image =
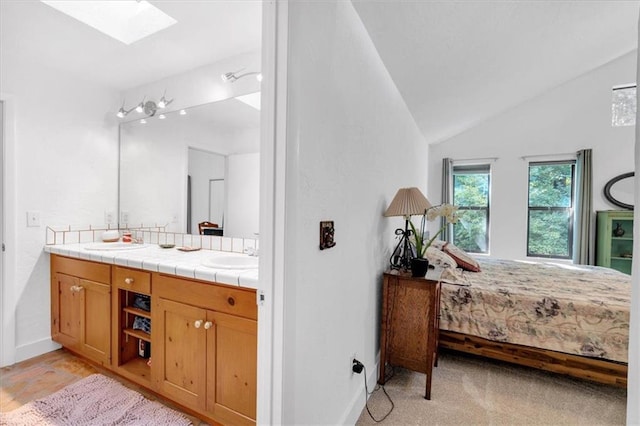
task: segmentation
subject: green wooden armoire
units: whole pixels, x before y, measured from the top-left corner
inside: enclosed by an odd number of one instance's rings
[[[597,211],[597,234],[596,257],[596,265],[609,267],[631,275],[632,256],[633,250],[633,211],[626,210]]]

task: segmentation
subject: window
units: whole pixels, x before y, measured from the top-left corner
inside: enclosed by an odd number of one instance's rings
[[[528,196],[528,215],[527,256],[561,258],[571,258],[572,254],[573,228],[572,230],[574,200],[573,195],[575,164],[574,160],[568,161],[529,163]]]
[[[636,84],[628,85],[613,87],[612,113],[612,126],[631,126],[635,125],[636,119]]]
[[[489,243],[488,233],[490,216],[489,212],[490,174],[490,167],[487,163],[482,165],[467,165],[453,166],[452,176],[453,180],[453,204],[459,207],[460,219],[458,223],[453,226],[452,242],[457,246],[468,252],[481,253],[488,253]]]

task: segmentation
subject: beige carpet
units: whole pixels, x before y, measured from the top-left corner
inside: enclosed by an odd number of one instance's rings
[[[26,404],[12,411],[5,413],[0,413],[0,425],[14,426],[51,425],[79,426],[84,425],[124,425],[149,426],[172,425],[180,426],[192,424],[189,420],[179,413],[156,402],[145,399],[142,395],[125,387],[116,381],[100,374],[93,374],[58,391],[45,397]]]
[[[386,384],[385,388],[395,404],[395,409],[382,424],[401,425],[624,425],[626,416],[626,390],[565,377],[535,370],[464,355],[449,352],[441,354],[439,366],[434,369],[432,387],[432,400],[424,400],[425,375],[402,369],[395,369],[395,374]],[[390,404],[380,389],[369,398],[369,406],[374,416],[379,419],[388,411]],[[371,425],[376,424],[364,409],[356,425]]]

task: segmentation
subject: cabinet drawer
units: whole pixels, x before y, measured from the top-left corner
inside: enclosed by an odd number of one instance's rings
[[[52,278],[57,272],[106,284],[110,284],[110,278],[111,272],[110,265],[98,263],[90,261],[75,259],[60,256],[51,254],[51,266]]]
[[[114,270],[113,283],[119,288],[136,292],[149,295],[151,292],[151,274],[148,272],[137,270],[121,267],[115,267]]]
[[[180,278],[153,273],[154,296],[184,303],[203,308],[251,319],[257,320],[257,313],[256,294],[255,290],[235,288],[225,285]]]

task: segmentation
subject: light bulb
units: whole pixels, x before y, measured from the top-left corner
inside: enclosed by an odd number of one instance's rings
[[[142,118],[144,119],[142,119],[138,122],[140,122],[140,124],[145,124],[147,123],[146,119]]]
[[[257,81],[260,82],[263,80],[263,75],[260,73],[259,72],[256,76]]]
[[[163,114],[161,114],[157,117],[162,120],[166,118],[167,117]]]
[[[124,118],[125,114],[125,112],[123,108],[120,108],[116,115],[119,118]]]
[[[181,110],[180,110],[179,114],[182,115],[186,115],[186,111],[183,109]]]
[[[136,110],[136,112],[141,113],[143,112],[144,108],[144,104],[142,101],[141,103],[137,105]]]

